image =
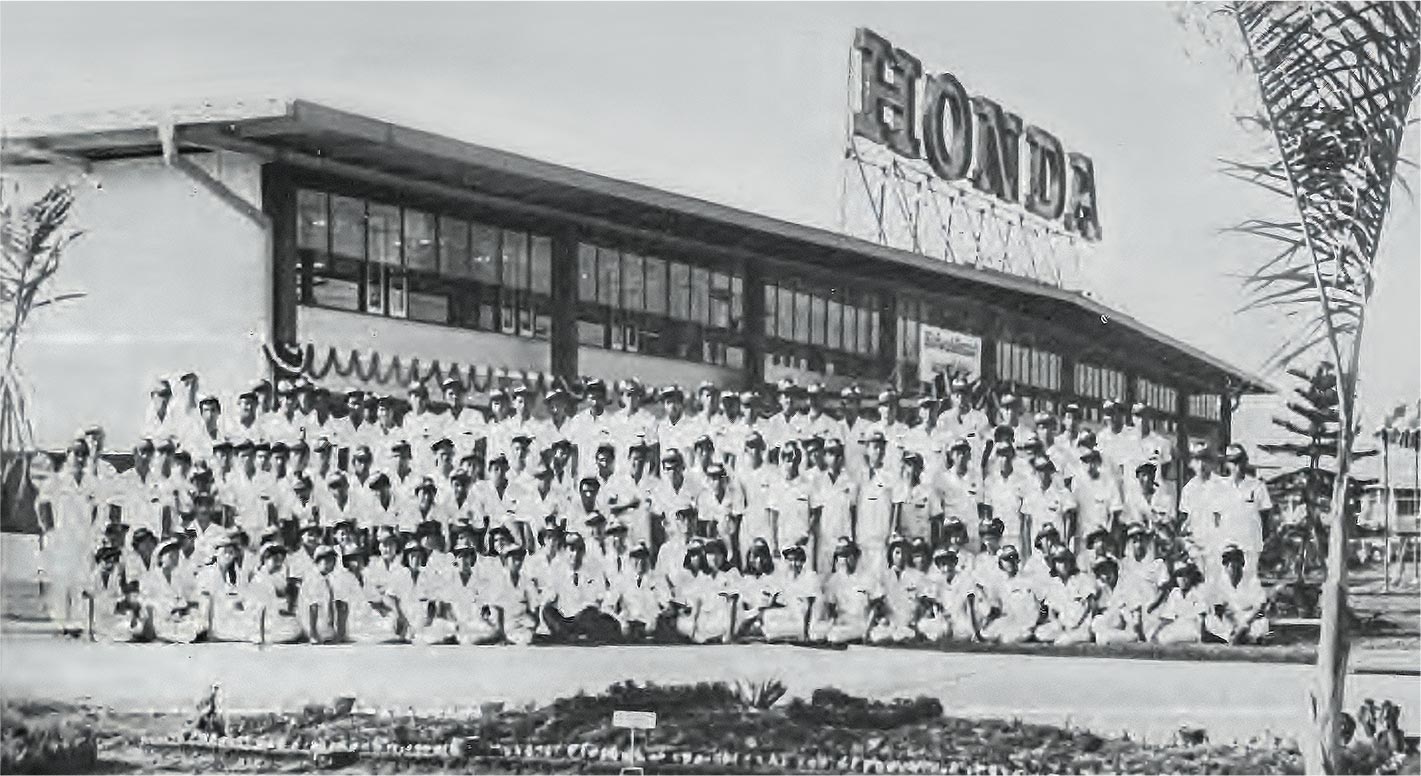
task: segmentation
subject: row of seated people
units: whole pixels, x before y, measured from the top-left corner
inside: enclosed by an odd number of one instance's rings
[[[1024,561],[1015,546],[1001,544],[1002,525],[992,518],[981,525],[982,548],[967,550],[964,531],[952,530],[942,545],[894,535],[886,541],[886,565],[876,569],[863,564],[860,546],[846,536],[835,542],[831,567],[820,573],[808,568],[806,546],[794,542],[773,553],[767,541],[755,540],[741,560],[718,538],[693,537],[682,545],[663,547],[657,558],[644,542],[630,542],[623,522],[586,534],[550,522],[541,527],[531,552],[503,527],[484,534],[459,526],[449,542],[440,525],[427,522],[412,534],[390,528],[364,533],[348,522],[329,530],[315,523],[302,526],[295,542],[270,532],[253,549],[244,532],[234,529],[200,553],[194,530],[160,541],[144,528],[123,544],[120,529],[99,547],[85,596],[92,602],[88,626],[95,639],[191,641],[493,643],[643,640],[708,643],[750,639],[803,643],[899,643],[947,640],[1050,643],[1197,642],[1251,643],[1268,638],[1264,594],[1237,547],[1226,547],[1218,560],[1224,573],[1206,585],[1198,566],[1186,557],[1157,558],[1155,537],[1142,524],[1129,527],[1124,558],[1112,554],[1113,539],[1102,531],[1091,536],[1084,554],[1067,548],[1053,528],[1038,533],[1035,553]]]

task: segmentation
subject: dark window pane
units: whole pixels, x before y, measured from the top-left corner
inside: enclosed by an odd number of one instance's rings
[[[844,321],[843,306],[840,302],[831,298],[827,303],[826,310],[826,326],[827,330],[826,345],[829,349],[843,350],[843,325]]]
[[[584,320],[577,321],[578,341],[580,345],[602,348],[605,347],[606,328],[604,323]]]
[[[441,217],[439,221],[439,246],[441,271],[444,275],[452,277],[472,277],[474,272],[469,247],[470,230],[468,222],[448,217]]]
[[[858,352],[864,354],[872,354],[874,350],[873,341],[870,337],[873,330],[872,321],[873,315],[871,311],[861,306],[858,313]]]
[[[551,279],[552,243],[551,238],[535,235],[531,239],[531,288],[535,293],[550,295],[551,291]]]
[[[645,308],[648,313],[659,315],[665,315],[667,310],[666,303],[667,295],[666,261],[651,257],[645,257],[645,287],[646,301]]]
[[[598,263],[598,278],[597,301],[610,307],[616,308],[621,297],[620,278],[621,280],[620,252],[600,247],[597,251]]]
[[[727,330],[731,325],[731,289],[730,276],[724,273],[717,272],[710,275],[709,303],[709,325]]]
[[[368,208],[367,222],[368,230],[369,260],[385,264],[396,265],[401,264],[400,239],[400,212],[397,207],[390,205],[371,203]]]
[[[409,297],[409,319],[435,323],[444,324],[449,322],[449,302],[446,296],[433,294],[410,292]]]
[[[816,295],[811,297],[811,332],[810,336],[811,344],[821,346],[825,345],[826,311],[826,301],[822,296]]]
[[[315,304],[321,306],[354,311],[358,311],[360,307],[360,285],[356,281],[349,279],[326,277],[313,277],[312,286],[312,293]]]
[[[794,290],[780,285],[778,289],[776,306],[777,336],[782,339],[792,341],[794,337]]]
[[[598,248],[581,242],[579,246],[578,258],[579,264],[579,301],[597,301],[597,262]]]
[[[407,316],[406,291],[407,276],[404,269],[392,267],[387,270],[387,290],[388,310],[389,316],[402,318]]]
[[[767,336],[778,336],[777,309],[778,288],[773,284],[767,283],[763,286],[765,317],[764,329]]]
[[[328,197],[326,193],[302,189],[298,191],[297,201],[298,221],[298,247],[323,252],[329,249]]]
[[[365,298],[364,307],[367,312],[383,314],[385,310],[384,285],[384,266],[368,262],[365,266]]]
[[[795,292],[794,339],[799,342],[808,343],[810,339],[810,296],[805,292]]]
[[[710,273],[705,268],[695,267],[691,270],[690,320],[703,324],[709,323],[709,281]]]
[[[433,272],[437,270],[437,253],[435,241],[435,218],[432,214],[406,209],[404,213],[404,240],[406,247],[406,264],[411,269]]]
[[[679,262],[668,262],[670,269],[669,291],[670,295],[669,313],[670,317],[680,320],[689,320],[690,266]]]
[[[843,351],[858,353],[857,336],[857,307],[846,303],[843,307]]]
[[[471,241],[470,253],[471,257],[469,277],[482,283],[498,286],[500,278],[501,231],[496,227],[475,223],[470,225]]]
[[[742,328],[743,314],[743,280],[738,276],[732,276],[731,283],[731,307],[730,311],[731,321],[731,328],[738,331]]]
[[[503,234],[502,249],[502,263],[503,267],[502,280],[504,286],[521,289],[528,287],[528,254],[527,237],[525,233],[504,230]]]
[[[643,263],[642,259],[638,254],[624,253],[621,258],[621,266],[622,308],[628,311],[637,312],[645,310]]]
[[[551,326],[551,317],[544,309],[540,308],[534,312],[533,325],[531,336],[537,339],[545,340],[549,338]]]
[[[336,196],[331,198],[331,204],[333,228],[332,241],[332,251],[338,255],[361,260],[365,259],[365,204],[363,200],[347,197]]]

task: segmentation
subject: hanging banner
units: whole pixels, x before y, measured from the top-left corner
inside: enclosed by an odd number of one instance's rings
[[[932,381],[935,375],[942,373],[975,378],[981,376],[981,364],[982,342],[980,337],[923,324],[919,326],[919,380],[926,382]]]

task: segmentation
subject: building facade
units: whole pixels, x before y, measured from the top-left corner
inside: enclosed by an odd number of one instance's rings
[[[482,388],[492,380],[637,376],[645,382],[750,386],[787,377],[872,388],[891,383],[912,390],[943,362],[1013,388],[1039,410],[1076,400],[1095,419],[1105,398],[1143,402],[1155,408],[1178,439],[1227,440],[1232,397],[1268,389],[1262,381],[1080,294],[999,272],[976,269],[483,147],[298,100],[196,106],[17,123],[6,131],[5,170],[29,194],[65,178],[80,185],[73,222],[84,230],[55,283],[90,295],[37,320],[20,357],[36,393],[38,442],[54,446],[81,423],[104,422],[120,446],[136,435],[140,404],[154,375],[193,369],[217,392],[231,392],[265,370],[272,350],[332,387],[357,384],[392,393],[409,377],[452,370]]]

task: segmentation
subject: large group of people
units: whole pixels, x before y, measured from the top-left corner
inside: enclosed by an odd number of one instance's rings
[[[260,381],[227,405],[190,374],[157,381],[131,466],[120,473],[106,460],[102,428],[84,428],[38,491],[47,603],[64,628],[104,639],[172,641],[499,643],[644,640],[898,643],[949,640],[1073,643],[1258,642],[1268,637],[1264,592],[1255,572],[1269,500],[1240,447],[1192,449],[1181,463],[1146,405],[1105,402],[1103,426],[1088,430],[1076,404],[1055,414],[1026,414],[1020,397],[998,396],[987,416],[964,381],[953,380],[945,396],[906,397],[783,383],[743,394],[703,383],[691,394],[674,385],[651,390],[629,379],[611,389],[598,379],[536,393],[521,384],[473,402],[459,379],[443,380],[433,401],[425,381],[408,385],[403,397],[329,391],[303,378]]]

